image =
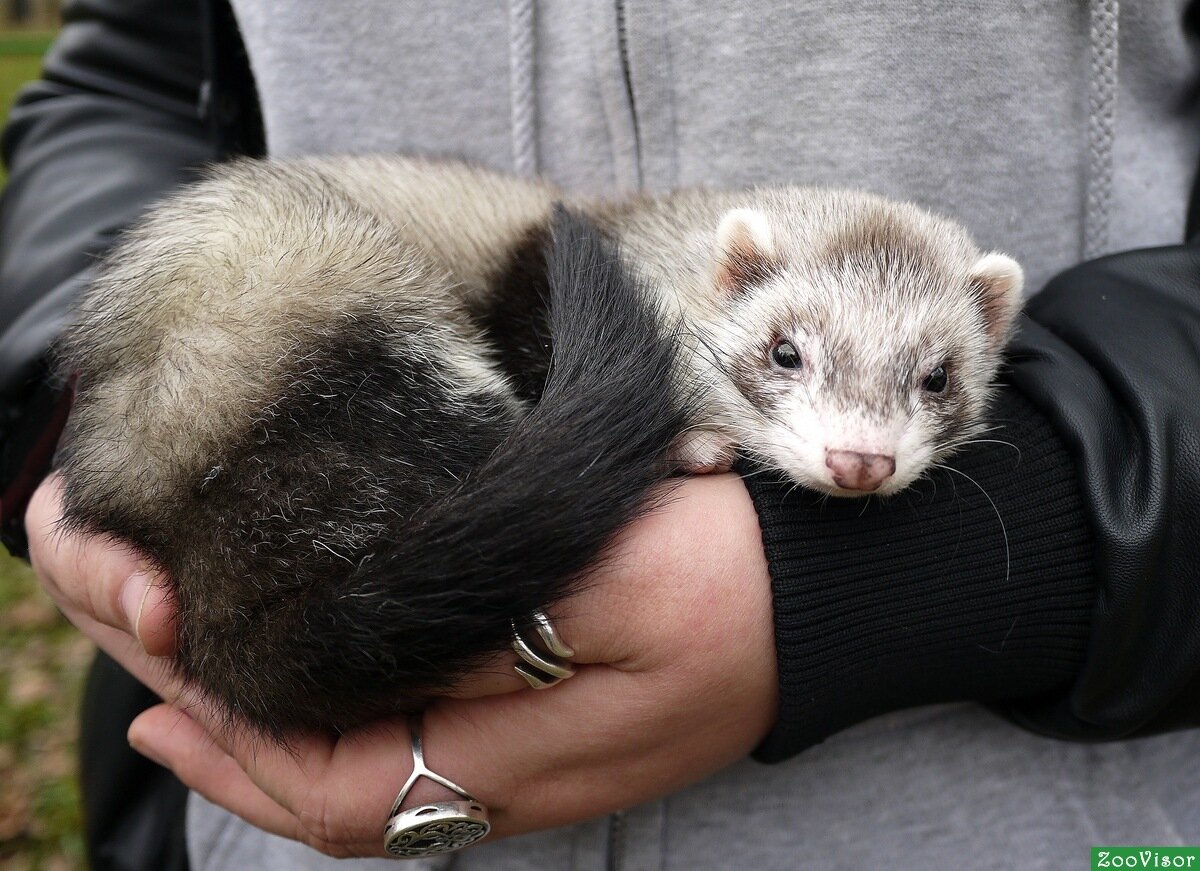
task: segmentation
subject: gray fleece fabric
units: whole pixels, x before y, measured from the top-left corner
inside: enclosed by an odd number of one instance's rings
[[[1089,255],[1180,241],[1200,143],[1195,56],[1182,31],[1183,0],[916,0],[905,2],[825,0],[710,2],[699,0],[233,0],[260,92],[272,154],[381,151],[461,156],[505,170],[544,174],[570,188],[604,195],[698,184],[727,187],[784,181],[863,188],[918,202],[964,221],[982,244],[1013,254],[1026,266],[1030,290]],[[1190,732],[1103,746],[1069,745],[1029,736],[971,704],[899,712],[858,726],[780,766],[741,763],[686,791],[606,820],[492,844],[415,867],[471,869],[830,869],[878,867],[933,869],[1085,868],[1090,844],[1200,844],[1200,733]],[[254,829],[195,796],[189,805],[188,838],[195,870],[385,868],[383,861],[335,862]]]

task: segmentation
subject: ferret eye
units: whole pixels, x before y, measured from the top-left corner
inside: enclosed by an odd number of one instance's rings
[[[923,384],[923,388],[928,391],[934,393],[940,393],[944,391],[948,383],[948,376],[943,366],[939,366],[932,371],[926,378]]]
[[[773,361],[782,368],[791,369],[798,369],[802,368],[803,362],[801,357],[794,345],[786,341],[779,341],[772,349],[771,354]]]

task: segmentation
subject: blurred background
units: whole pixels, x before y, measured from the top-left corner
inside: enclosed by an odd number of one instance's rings
[[[92,655],[91,644],[73,630],[35,585],[27,565],[9,557],[0,547],[0,871],[64,871],[84,868],[75,761],[77,710],[83,675]],[[13,99],[23,83],[39,76],[41,59],[58,25],[60,0],[0,0],[0,118],[6,117]]]
[[[47,31],[56,29],[60,16],[61,0],[0,0],[0,9],[4,14],[3,25]]]

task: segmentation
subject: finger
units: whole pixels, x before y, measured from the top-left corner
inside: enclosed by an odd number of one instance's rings
[[[217,745],[200,724],[175,707],[164,704],[150,708],[135,719],[129,729],[129,740],[134,749],[171,771],[189,788],[260,829],[287,838],[303,842],[329,855],[338,857],[361,856],[382,854],[379,837],[368,841],[349,843],[333,843],[314,838],[296,816],[282,807],[256,785],[237,762]],[[154,735],[156,740],[147,743],[142,740],[142,735]]]
[[[557,633],[556,629],[547,641],[538,628],[514,627],[511,644],[508,649],[492,657],[487,663],[456,683],[450,690],[438,695],[450,698],[469,699],[533,689],[545,689],[546,685],[535,683],[523,676],[524,671],[542,672],[542,676],[553,684],[554,670],[547,662],[570,669],[587,661],[575,651],[559,655],[554,652],[554,644],[559,643],[571,648]],[[518,654],[518,639],[524,652]]]
[[[678,747],[661,743],[663,710],[682,706],[657,681],[604,666],[590,666],[551,690],[540,693],[527,692],[466,702],[451,700],[438,703],[424,714],[424,749],[428,766],[468,789],[489,807],[495,838],[505,837],[541,828],[570,824],[637,803],[682,786],[738,758],[754,746],[755,739],[747,737],[730,752],[695,751],[696,733]]]
[[[694,688],[682,689],[667,677],[660,679],[592,665],[550,691],[513,693],[472,700],[441,700],[423,716],[423,747],[429,768],[465,788],[489,807],[495,838],[576,822],[631,805],[691,783],[749,753],[770,724],[739,705],[720,706],[725,687],[715,686],[712,703],[699,718],[676,722],[674,712],[691,704]],[[411,753],[403,721],[394,721],[349,733],[333,745],[317,765],[302,745],[292,754],[252,748],[236,738],[231,753],[265,792],[330,842],[362,841],[377,836],[389,806],[411,770]],[[675,740],[680,729],[687,733],[687,740]],[[412,801],[430,800],[416,793]]]
[[[516,673],[515,668],[519,660],[513,651],[506,651],[494,657],[474,672],[461,680],[445,695],[452,698],[468,699],[514,692],[529,688],[529,684]]]
[[[62,527],[62,480],[55,474],[45,480],[34,493],[26,514],[26,528],[29,541],[31,562],[44,587],[67,617],[77,624],[83,615],[141,639],[148,653],[164,656],[174,651],[174,615],[163,579],[146,557],[130,545],[105,536],[79,534]]]
[[[673,722],[671,712],[688,705],[669,680],[660,681],[602,666],[592,666],[550,691],[515,693],[467,701],[445,700],[424,713],[424,752],[430,769],[467,789],[489,807],[496,838],[587,819],[681,787],[745,755],[761,737],[770,723],[755,723],[754,705],[721,704],[726,687],[714,686],[715,697],[700,717]],[[283,749],[243,732],[204,727],[213,715],[200,712],[186,731],[149,718],[139,719],[130,730],[131,742],[181,775],[184,782],[206,790],[211,800],[242,815],[275,813],[258,792],[299,820],[304,842],[356,855],[377,854],[389,807],[412,770],[410,743],[404,720],[387,721],[350,733],[336,741],[319,737],[300,740]],[[220,781],[207,772],[208,762],[223,745],[254,789],[227,772]],[[454,797],[421,779],[405,805]],[[275,832],[291,823],[276,821]]]
[[[137,749],[172,770],[180,779],[215,803],[272,832],[301,840],[333,854],[377,855],[382,847],[382,831],[390,806],[411,772],[411,749],[403,721],[375,725],[342,738],[332,749],[306,739],[286,750],[239,735],[209,733],[198,718],[183,726],[158,714],[140,716],[129,729],[129,740]],[[551,695],[528,692],[452,704],[472,707],[427,711],[424,727],[426,762],[432,770],[469,790],[489,807],[495,839],[541,827],[567,824],[633,803],[626,789],[612,787],[610,779],[628,785],[645,755],[630,742],[620,759],[610,760],[602,741],[593,751],[578,752],[578,740],[593,723],[582,722],[566,693],[546,711],[528,700],[542,701]],[[415,785],[407,805],[454,797],[423,779]],[[613,771],[612,777],[586,778],[589,788],[580,789],[580,770]],[[230,744],[231,752],[225,753],[220,744]],[[547,769],[559,769],[549,778]]]
[[[185,703],[192,703],[192,696],[177,673],[171,660],[148,655],[138,641],[122,631],[83,617],[77,625],[79,629],[142,684],[166,701],[178,701],[183,699]]]
[[[136,597],[138,587],[143,586],[133,620],[133,633],[147,653],[153,656],[164,657],[173,655],[176,650],[176,620],[177,614],[174,599],[164,577],[160,574],[139,575],[127,579],[122,592],[122,599],[131,602]]]
[[[200,791],[209,800],[270,831],[302,841],[332,855],[382,855],[382,832],[391,804],[413,768],[409,736],[403,720],[374,724],[371,728],[372,754],[343,753],[335,755],[335,741],[317,736],[295,739],[286,748],[264,740],[246,731],[227,728],[212,712],[189,711],[186,717],[166,705],[140,715],[129,727],[128,738],[135,749],[173,771],[185,784]],[[421,790],[413,789],[415,801],[455,798],[439,787],[422,782]]]
[[[296,818],[273,801],[248,778],[240,765],[212,741],[200,725],[178,709],[166,704],[160,704],[146,710],[135,719],[128,730],[130,745],[141,754],[170,769],[190,787],[211,801],[224,807],[257,827],[281,836],[295,839],[303,834]],[[148,733],[156,735],[156,740],[147,742],[140,737]]]

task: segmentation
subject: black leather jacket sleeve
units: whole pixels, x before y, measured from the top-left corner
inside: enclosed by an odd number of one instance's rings
[[[188,178],[192,169],[219,156],[218,135],[232,110],[228,93],[220,104],[214,104],[213,63],[205,63],[209,17],[198,0],[77,0],[66,5],[62,32],[45,59],[42,79],[23,90],[8,119],[1,146],[10,177],[0,200],[0,435],[0,525],[6,545],[19,554],[25,550],[22,515],[28,496],[45,470],[63,412],[56,389],[46,384],[46,349],[61,328],[71,302],[87,280],[95,259],[147,204]]]
[[[1057,277],[1030,307],[1040,329],[1029,332],[1018,349],[1023,358],[1013,371],[1014,381],[1055,427],[1077,476],[1093,544],[1091,555],[1096,594],[1084,666],[1065,695],[1015,707],[1016,718],[1047,733],[1066,737],[1109,738],[1200,723],[1200,467],[1200,246],[1190,245],[1130,252],[1083,264]]]

